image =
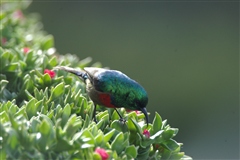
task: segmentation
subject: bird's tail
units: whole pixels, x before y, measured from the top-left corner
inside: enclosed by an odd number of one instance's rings
[[[78,70],[70,67],[64,66],[57,66],[52,69],[54,70],[63,70],[71,73],[78,76],[81,80],[85,82],[86,79],[88,78],[86,72],[83,70]]]

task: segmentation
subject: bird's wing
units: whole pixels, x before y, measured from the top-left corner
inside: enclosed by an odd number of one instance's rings
[[[112,70],[108,70],[104,69],[102,70],[98,70],[92,69],[90,73],[91,73],[92,83],[96,90],[105,94],[109,94],[111,97],[112,103],[117,107],[125,107],[132,106],[134,105],[130,103],[134,101],[129,101],[129,99],[134,99],[135,94],[133,86],[132,80],[124,74],[118,71]],[[90,71],[85,70],[88,72]]]

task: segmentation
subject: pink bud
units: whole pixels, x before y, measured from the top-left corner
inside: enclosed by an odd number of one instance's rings
[[[55,76],[55,72],[51,70],[45,69],[44,72],[44,74],[50,74],[48,75],[52,78]]]
[[[136,114],[140,114],[141,112],[137,110],[135,110]]]
[[[1,40],[2,45],[5,45],[7,42],[7,40],[4,36]]]
[[[30,48],[26,47],[24,47],[23,50],[24,53],[27,54],[29,52]]]
[[[127,113],[135,111],[137,113],[135,114],[140,114],[141,112],[137,110],[132,110],[126,109],[126,112],[129,112]]]
[[[107,160],[109,157],[108,153],[104,150],[106,149],[100,148],[99,147],[95,149],[95,153],[99,154],[101,156],[102,160]]]
[[[126,109],[126,112],[129,112],[127,113],[132,112],[132,110]]]
[[[23,14],[21,10],[18,10],[13,13],[13,17],[17,19],[21,19],[24,18]]]
[[[146,128],[143,132],[143,135],[145,135],[145,137],[150,138],[150,133]]]

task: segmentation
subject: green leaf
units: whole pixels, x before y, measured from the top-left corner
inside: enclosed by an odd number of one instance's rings
[[[49,74],[44,74],[43,77],[43,81],[45,85],[50,85],[51,83],[51,78]]]
[[[104,137],[103,133],[99,132],[101,133],[97,133],[99,134],[95,137],[95,145],[97,146],[101,146],[102,144],[103,142],[104,144]]]
[[[191,157],[187,155],[182,155],[184,156],[180,159],[183,160],[192,160],[192,157]]]
[[[120,154],[123,150],[125,147],[123,145],[124,140],[124,136],[122,132],[120,132],[115,138],[112,143],[111,146],[114,151],[115,149],[117,153]]]
[[[47,68],[47,66],[49,62],[49,60],[47,56],[45,55],[40,58],[42,58],[41,62],[42,62],[40,66],[42,67],[40,68]]]
[[[92,148],[94,145],[94,138],[91,133],[87,130],[84,130],[81,134],[80,138],[82,142],[83,141],[84,142],[81,146],[82,149],[87,148]],[[73,138],[73,140],[75,139],[77,138]]]
[[[148,159],[149,156],[150,146],[146,146],[148,147],[142,148],[141,147],[138,149],[138,153],[137,158],[139,160],[144,160]]]
[[[98,135],[98,130],[97,125],[94,124],[91,128],[90,130],[92,134],[94,137]]]
[[[19,67],[19,63],[12,63],[10,64],[5,66],[3,69],[6,73],[6,71],[9,72],[16,72],[18,67]]]
[[[76,132],[82,125],[82,122],[79,118],[78,119],[74,113],[68,120],[65,126],[64,127],[63,131],[65,132],[67,137],[72,137]]]
[[[87,66],[92,60],[92,58],[90,57],[88,57],[84,59],[79,62],[80,66],[80,68],[83,68]]]
[[[114,120],[111,124],[111,126],[110,127],[115,129],[121,132],[127,132],[128,130],[128,129],[127,125],[123,122],[118,120]]]
[[[34,95],[37,100],[41,100],[43,97],[42,89],[40,92],[37,87],[36,89],[35,87],[34,91]]]
[[[7,159],[7,154],[5,150],[4,152],[3,148],[1,151],[0,149],[0,155],[1,159]]]
[[[68,104],[64,107],[63,112],[63,116],[67,118],[71,115],[71,109],[69,104]]]
[[[84,123],[83,128],[88,128],[88,127],[90,123],[90,119],[88,115],[85,116],[85,120]]]
[[[64,83],[63,82],[59,84],[52,90],[51,95],[49,100],[53,100],[57,98],[63,94],[64,92]]]
[[[137,132],[137,130],[133,122],[132,122],[131,118],[128,118],[128,124],[127,122],[128,129],[132,132]]]
[[[30,94],[28,90],[25,90],[25,92],[27,96],[28,99],[30,100],[34,98],[34,97],[31,93]]]
[[[19,65],[21,70],[24,71],[25,71],[25,70],[27,66],[27,64],[23,61],[19,60]]]
[[[3,91],[6,87],[9,82],[6,80],[1,80],[0,83],[0,93],[4,92]]]
[[[177,153],[173,153],[170,157],[170,159],[180,159],[184,156],[184,152],[179,152]]]
[[[116,120],[120,120],[118,119],[120,118],[116,111],[115,109],[112,114],[111,119],[112,121]]]
[[[176,149],[180,147],[180,144],[175,141],[176,140],[170,139],[169,140],[164,142],[163,145],[171,151],[175,151]]]
[[[163,120],[162,122],[162,126],[161,129],[165,129],[163,128],[166,127],[167,123],[167,120]]]
[[[14,115],[15,115],[15,113],[20,109],[15,105],[11,105],[9,108],[9,112]]]
[[[18,141],[19,138],[17,132],[14,130],[12,129],[8,131],[9,137],[7,140],[7,142],[8,146],[12,149],[10,150],[15,150],[19,144],[19,139]]]
[[[52,35],[49,35],[45,37],[42,44],[42,49],[45,50],[46,50],[53,47],[54,43],[54,39]]]
[[[26,105],[26,112],[28,116],[29,119],[31,119],[31,117],[35,116],[37,113],[37,108],[35,104],[36,102],[36,98],[35,100],[34,98],[30,100]]]
[[[33,53],[31,50],[26,56],[25,61],[28,67],[29,66],[33,66],[34,64]]]
[[[164,130],[161,130],[157,132],[153,135],[149,137],[151,138],[149,139],[154,139],[158,138],[162,133],[163,135]]]
[[[93,153],[93,160],[102,160],[102,157],[97,153]]]
[[[163,139],[167,140],[173,137],[174,137],[178,130],[179,129],[170,128],[166,130],[165,130],[162,135]]]
[[[0,71],[2,72],[5,70],[2,70],[7,64],[9,60],[10,54],[9,52],[3,52],[5,53],[1,54],[0,58],[1,62],[1,70]]]
[[[52,127],[50,123],[44,119],[40,125],[39,129],[40,133],[46,136],[50,135]]]
[[[43,74],[37,70],[34,70],[30,71],[30,75],[33,74],[31,75],[35,75],[41,79],[43,79]]]
[[[134,125],[137,131],[143,140],[143,136],[144,137],[142,133],[143,133],[142,129],[141,128],[137,122],[131,118],[130,118]]]
[[[109,142],[110,138],[111,139],[115,132],[115,129],[112,129],[112,130],[105,134],[104,136],[104,140],[106,143]]]
[[[35,133],[39,131],[39,127],[41,123],[41,121],[33,117],[33,118],[30,119],[30,122],[31,126],[30,124],[30,129],[32,133]]]
[[[162,120],[160,116],[157,112],[155,112],[155,116],[153,121],[152,134],[154,134],[160,130],[162,126]]]
[[[49,63],[52,67],[57,66],[58,63],[57,58],[58,57],[54,56],[49,60]]]
[[[129,146],[127,146],[125,150],[125,154],[126,154],[131,158],[136,158],[137,156],[137,150],[135,146],[133,145]]]
[[[104,120],[101,119],[101,120],[97,122],[97,127],[98,129],[102,128],[102,127],[104,124]],[[88,116],[87,115],[87,117],[88,117]]]
[[[25,81],[24,79],[24,84],[22,88],[22,90],[26,90],[24,89],[29,90],[33,90],[34,86],[34,84],[32,80],[30,79],[26,79]]]
[[[53,151],[59,152],[60,153],[61,152],[68,151],[73,149],[73,147],[70,143],[69,145],[69,141],[66,140],[62,138],[64,137],[60,137],[57,141],[57,143],[53,149]]]
[[[103,121],[103,123],[100,127],[101,130],[105,130],[103,129],[106,128],[106,127],[109,123],[109,115],[107,114],[105,115],[101,118],[101,121]]]

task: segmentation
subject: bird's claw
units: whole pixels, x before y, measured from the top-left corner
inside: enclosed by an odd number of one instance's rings
[[[96,124],[97,124],[98,120],[97,122],[95,115],[93,118],[93,119]]]
[[[120,118],[119,121],[124,123],[125,124],[126,123],[126,119],[122,118]]]

